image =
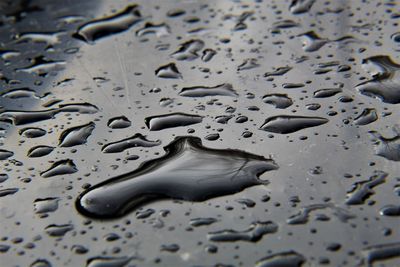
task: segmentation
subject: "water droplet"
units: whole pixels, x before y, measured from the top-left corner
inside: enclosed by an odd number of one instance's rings
[[[314,92],[314,98],[325,98],[330,97],[342,92],[342,89],[338,88],[327,88],[325,89],[320,89]]]
[[[382,244],[370,246],[362,250],[362,254],[363,254],[368,265],[368,266],[372,266],[374,262],[381,261],[400,256],[400,243],[398,242],[396,243]]]
[[[377,120],[378,118],[378,116],[375,109],[373,108],[365,108],[359,116],[354,119],[354,124],[357,125],[367,125]]]
[[[285,83],[281,86],[286,89],[292,89],[301,88],[305,86],[303,83]]]
[[[152,131],[156,131],[163,130],[169,128],[184,126],[195,124],[202,122],[203,116],[181,113],[172,113],[170,114],[160,115],[148,117],[144,120],[148,128]]]
[[[35,111],[25,111],[21,110],[15,111],[11,110],[7,110],[1,113],[0,114],[0,121],[11,121],[15,125],[22,125],[50,119],[54,118],[55,115],[61,112],[75,112],[83,114],[91,114],[95,113],[99,110],[96,106],[86,103],[78,103],[76,104],[69,104],[61,105],[57,108]]]
[[[222,124],[227,124],[230,119],[234,117],[231,115],[220,115],[222,116],[217,116],[215,119],[216,122]]]
[[[163,23],[158,24],[154,24],[150,22],[148,22],[144,25],[145,26],[137,31],[136,30],[136,35],[140,37],[150,34],[154,34],[158,37],[168,36],[170,33],[170,28],[167,24]]]
[[[400,216],[400,205],[386,205],[380,209],[380,214],[386,216]]]
[[[32,63],[29,66],[21,68],[15,69],[16,72],[24,72],[41,76],[45,76],[48,73],[52,71],[58,71],[63,69],[67,62],[63,61],[57,61],[46,59],[42,56],[40,56],[31,60]]]
[[[160,78],[177,79],[183,78],[181,74],[174,63],[169,63],[169,64],[159,67],[155,72],[156,76]]]
[[[77,31],[73,36],[78,39],[82,40],[90,44],[92,44],[99,39],[128,30],[132,26],[140,21],[141,21],[141,15],[139,11],[139,7],[136,5],[129,5],[123,10],[119,11],[115,14],[110,16],[88,22],[79,27]]]
[[[309,52],[313,52],[317,51],[323,46],[327,43],[329,42],[329,40],[325,38],[320,38],[314,31],[310,31],[299,35],[302,36],[304,38],[303,47],[304,51]]]
[[[195,40],[191,40],[184,43],[180,45],[179,49],[171,55],[172,57],[177,59],[178,60],[193,60],[199,57],[198,53],[204,46],[204,42],[200,40],[196,39]]]
[[[281,252],[273,254],[264,258],[260,260],[256,263],[255,267],[299,267],[303,265],[306,261],[306,258],[302,255],[294,251],[284,251],[286,252]]]
[[[67,34],[64,32],[36,32],[34,33],[23,33],[16,36],[16,42],[19,43],[26,42],[30,41],[36,43],[45,43],[49,46],[53,46],[58,44],[62,41],[60,41],[60,37]]]
[[[311,8],[315,1],[316,0],[292,0],[289,7],[289,11],[293,14],[300,14],[308,12]]]
[[[102,152],[107,153],[118,153],[130,148],[135,147],[150,147],[157,146],[161,144],[161,141],[157,140],[153,141],[149,140],[144,136],[138,133],[139,134],[136,134],[131,137],[114,142],[107,144],[102,147]]]
[[[223,83],[225,84],[222,84],[210,87],[204,86],[200,86],[188,87],[182,88],[181,92],[179,94],[180,96],[189,97],[197,97],[214,96],[218,95],[223,96],[228,96],[237,97],[238,95],[231,84],[227,83]]]
[[[41,96],[37,95],[37,93],[33,90],[29,88],[13,88],[15,89],[8,90],[0,95],[3,96],[1,97],[13,99],[28,98],[41,98]]]
[[[267,221],[265,222],[256,222],[252,223],[248,229],[242,231],[230,230],[232,229],[208,233],[207,237],[210,241],[219,242],[232,242],[241,241],[256,242],[262,239],[263,235],[274,233],[278,231],[278,226],[275,222]]]
[[[175,244],[169,244],[167,245],[161,245],[160,250],[160,251],[164,251],[171,252],[173,253],[178,251],[180,249],[179,245]]]
[[[400,43],[400,32],[399,32],[392,34],[391,39],[395,42]]]
[[[245,59],[244,62],[237,67],[237,71],[247,70],[255,68],[261,66],[257,63],[257,59],[255,58],[248,58],[250,59]]]
[[[139,219],[144,219],[149,217],[156,212],[155,211],[154,209],[147,209],[145,210],[144,210],[136,212],[136,218]]]
[[[15,194],[18,190],[18,188],[9,188],[5,189],[1,189],[0,192],[0,197],[5,197],[3,196],[11,195]]]
[[[217,53],[215,50],[211,49],[205,49],[203,52],[202,58],[201,56],[202,61],[207,62],[211,60]]]
[[[362,62],[365,67],[371,66],[376,69],[376,72],[372,74],[372,79],[361,83],[356,86],[356,89],[363,94],[371,97],[375,97],[379,99],[385,103],[396,104],[400,103],[400,95],[399,91],[400,83],[400,65],[393,62],[390,57],[386,56],[376,56],[364,59]]]
[[[169,98],[161,98],[159,104],[160,102],[160,106],[165,107],[171,105],[174,101],[173,99]]]
[[[334,215],[337,216],[340,221],[345,222],[346,222],[351,219],[355,218],[355,216],[345,209],[341,208],[329,203],[325,203],[323,204],[313,204],[302,208],[299,213],[295,214],[291,216],[287,219],[287,223],[291,225],[302,224],[306,224],[309,220],[309,219],[311,212],[318,210],[328,209],[332,209],[334,211]]]
[[[281,76],[285,74],[291,70],[292,68],[293,67],[285,66],[283,67],[279,67],[274,70],[275,71],[270,72],[266,72],[264,75],[264,77],[277,76]]]
[[[24,128],[19,131],[19,134],[27,138],[37,138],[43,136],[47,133],[46,130],[40,128],[30,127],[28,128]]]
[[[190,225],[194,227],[196,227],[210,225],[218,221],[217,219],[208,217],[204,217],[206,218],[195,218],[190,220]]]
[[[76,254],[86,254],[89,250],[85,247],[81,245],[74,245],[71,247],[71,251]]]
[[[266,131],[275,133],[286,134],[292,133],[306,128],[318,126],[326,123],[330,120],[324,118],[318,117],[294,116],[288,116],[282,115],[280,116],[274,116],[267,119],[261,127],[260,129]]]
[[[279,109],[284,109],[292,105],[293,103],[292,99],[290,98],[285,94],[271,94],[267,95],[264,95],[262,99],[264,103],[270,104]]]
[[[32,158],[33,157],[42,157],[47,155],[51,153],[54,149],[54,147],[42,145],[37,146],[33,147],[28,151],[27,156]]]
[[[346,204],[349,205],[355,205],[364,204],[365,200],[375,193],[373,190],[373,188],[385,182],[385,180],[388,174],[382,171],[375,171],[373,175],[368,180],[357,182],[352,185],[352,189],[348,192],[347,197]]]
[[[186,12],[186,11],[182,9],[176,8],[174,9],[172,9],[167,12],[167,16],[170,17],[176,17],[181,16],[187,13]]]
[[[192,137],[180,137],[164,148],[167,153],[163,157],[145,162],[140,168],[130,173],[125,174],[106,181],[95,186],[82,194],[77,201],[77,207],[80,212],[88,216],[110,218],[124,215],[131,210],[152,200],[167,198],[194,201],[201,201],[215,197],[239,192],[245,188],[264,183],[256,177],[267,171],[274,170],[278,168],[273,160],[237,150],[220,150],[203,147],[200,138]]]
[[[306,107],[308,110],[312,110],[313,111],[318,110],[321,106],[320,104],[316,103],[310,103],[312,104],[307,104]]]
[[[0,160],[4,160],[9,158],[10,157],[14,155],[14,153],[10,151],[2,149],[0,149]]]
[[[112,129],[119,129],[126,128],[131,126],[131,121],[127,118],[124,116],[118,116],[120,117],[115,117],[109,120],[107,124],[108,127]]]
[[[250,199],[246,198],[239,198],[241,199],[237,199],[236,202],[237,202],[244,205],[248,208],[250,208],[255,207],[256,203],[256,202]]]
[[[94,122],[90,122],[90,123],[74,127],[72,127],[63,131],[60,136],[59,141],[59,146],[62,147],[72,147],[77,145],[81,145],[86,143],[88,138],[92,133],[92,132],[95,128],[95,124]]]
[[[7,180],[8,180],[9,177],[8,174],[4,173],[0,173],[0,183],[2,183]]]
[[[374,131],[370,131],[370,132],[376,140],[375,139],[374,147],[376,155],[383,157],[389,160],[396,161],[400,161],[400,131],[396,128],[398,127],[394,127],[393,129],[396,134],[394,137],[390,138],[386,138],[379,134],[378,132]]]
[[[63,236],[68,232],[74,229],[73,225],[69,224],[65,224],[61,225],[51,224],[52,225],[48,225],[45,229],[45,231],[49,236],[56,237],[61,237]]]
[[[214,134],[210,134],[206,136],[205,135],[205,139],[209,141],[214,141],[219,139],[220,137],[221,136],[217,133],[212,133]]]
[[[40,214],[45,213],[57,211],[58,207],[59,198],[55,198],[51,197],[52,198],[36,199],[34,202],[34,209],[35,213]]]
[[[273,26],[273,31],[277,29],[286,29],[300,26],[300,24],[292,20],[282,20],[275,22],[271,25]]]
[[[49,261],[48,261],[44,259],[38,259],[34,261],[30,266],[31,267],[52,267],[52,266]]]
[[[88,260],[86,267],[123,267],[127,265],[132,259],[133,258],[123,257],[96,257]]]
[[[59,175],[70,174],[77,172],[78,170],[76,167],[76,166],[72,160],[68,159],[66,160],[61,160],[54,163],[53,164],[49,169],[45,171],[40,174],[42,177],[47,178]]]

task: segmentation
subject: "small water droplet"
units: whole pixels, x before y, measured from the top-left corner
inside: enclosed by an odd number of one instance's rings
[[[77,172],[78,170],[76,167],[76,166],[72,160],[68,159],[64,160],[61,160],[54,163],[53,164],[49,169],[41,173],[41,176],[45,178],[47,178],[59,175],[70,174]]]
[[[274,116],[267,119],[261,127],[260,129],[266,131],[275,133],[286,134],[292,133],[306,128],[318,126],[326,123],[330,120],[324,118],[318,117],[294,116],[288,116],[282,115],[280,116]]]
[[[256,242],[260,240],[264,235],[274,233],[278,231],[278,226],[275,222],[267,221],[265,222],[256,222],[252,223],[248,229],[242,231],[230,230],[232,229],[208,233],[207,237],[210,241],[219,242],[232,242],[241,241]]]
[[[180,96],[189,97],[197,97],[214,96],[218,95],[223,96],[228,96],[237,97],[238,95],[231,84],[227,83],[226,83],[218,85],[209,87],[205,86],[200,86],[188,87],[182,88],[181,92],[179,94]]]
[[[190,125],[195,124],[202,122],[203,116],[181,113],[172,113],[170,114],[160,115],[148,117],[144,120],[147,126],[151,131],[155,131],[164,130],[164,129],[177,127]]]

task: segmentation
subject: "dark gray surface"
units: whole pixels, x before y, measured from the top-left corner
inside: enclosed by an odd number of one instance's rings
[[[397,104],[400,95],[398,26],[400,11],[395,1],[215,1],[4,1],[0,3],[1,80],[0,123],[2,137],[0,199],[0,266],[39,266],[37,260],[44,259],[55,266],[216,266],[220,263],[230,266],[264,266],[274,260],[307,266],[369,266],[396,266],[400,264],[399,214],[393,209],[390,216],[381,215],[379,210],[388,205],[400,205],[399,152],[397,123],[399,112]],[[91,219],[80,214],[75,207],[76,198],[89,187],[134,170],[146,161],[164,156],[164,148],[177,137],[188,135],[200,137],[204,146],[217,149],[236,149],[275,160],[280,169],[265,173],[259,178],[270,183],[250,187],[239,193],[198,202],[164,200],[149,203],[120,218],[104,220]],[[129,17],[110,22],[119,24],[112,31],[122,31],[88,43],[72,37],[80,27],[93,20],[119,13],[132,4],[137,4],[142,19],[134,24]],[[260,130],[267,119],[275,116],[302,116],[326,118],[328,123],[284,134]],[[145,118],[177,112],[203,116],[202,123],[150,132]],[[161,145],[130,148],[118,153],[103,153],[103,146],[132,136],[141,133],[149,140],[161,140]],[[229,83],[236,94],[189,97],[180,93],[186,87],[213,87]],[[282,109],[263,101],[263,96],[284,93],[294,104]],[[85,125],[96,125],[90,134],[87,129],[75,133],[67,143],[74,146],[62,145],[69,128]],[[124,115],[131,123],[129,127],[112,129],[107,126],[110,120]],[[28,138],[19,131],[28,127],[43,128],[47,133],[36,138]],[[29,157],[28,152],[35,146],[55,147],[43,157]],[[46,64],[36,73],[32,72],[32,58],[53,62],[47,75]],[[314,97],[314,92],[328,88],[341,88],[341,92],[325,97]],[[230,234],[229,242],[216,241],[210,236],[219,231]],[[168,70],[160,77],[156,70],[173,62],[179,72]],[[23,34],[57,33],[43,42],[34,42],[41,37]],[[376,115],[360,120],[359,116],[366,108],[375,110]],[[109,265],[100,265],[95,257],[116,257]],[[361,94],[360,89],[376,95],[384,94],[384,101]],[[42,175],[55,164],[58,175]],[[26,117],[14,111],[42,111]],[[263,224],[278,226],[276,232],[262,229]],[[204,217],[204,226],[194,227],[192,222]],[[212,58],[204,56],[208,48],[217,52]],[[216,116],[234,116],[224,124]],[[186,12],[179,16],[167,16],[178,9]],[[87,102],[95,106],[61,106]],[[29,88],[21,91],[6,94],[12,88]],[[148,22],[162,26],[144,28]],[[201,40],[191,47],[186,41]],[[232,235],[241,238],[234,242]],[[47,106],[53,100],[61,101]]]

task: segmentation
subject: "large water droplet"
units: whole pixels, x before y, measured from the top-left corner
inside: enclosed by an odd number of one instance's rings
[[[368,58],[364,59],[362,63],[363,63],[366,68],[372,65],[372,67],[376,69],[376,72],[372,74],[372,79],[359,84],[356,87],[356,89],[365,95],[378,98],[384,102],[392,104],[396,104],[400,103],[400,65],[393,62],[389,56],[375,56]]]
[[[33,89],[27,88],[13,88],[15,89],[8,90],[0,95],[3,96],[1,97],[13,99],[28,98],[41,98],[41,96],[37,95],[37,94]]]
[[[363,204],[367,198],[374,194],[373,188],[385,182],[385,180],[388,174],[382,171],[375,171],[373,176],[370,177],[369,180],[357,182],[352,185],[352,189],[348,192],[347,197],[346,204],[349,205],[354,205]]]
[[[5,189],[1,189],[0,192],[0,197],[2,197],[15,194],[17,191],[18,193],[18,188],[7,188]]]
[[[396,134],[393,138],[388,138],[384,137],[377,132],[375,131],[370,131],[370,133],[374,136],[375,140],[374,147],[376,155],[383,157],[389,160],[396,161],[400,161],[400,130],[396,127],[392,128]]]
[[[14,155],[14,153],[10,151],[2,149],[0,149],[0,160],[4,160]]]
[[[82,40],[90,44],[92,44],[99,39],[114,34],[119,33],[128,29],[135,24],[141,20],[141,15],[137,5],[131,5],[111,16],[98,19],[91,21],[79,27],[77,31],[73,36],[78,39]]]
[[[396,242],[394,243],[382,244],[370,246],[362,250],[362,253],[368,266],[372,266],[376,262],[381,261],[400,256],[400,242]]]
[[[57,114],[63,112],[71,112],[69,113],[75,112],[83,114],[91,114],[95,113],[99,110],[96,106],[86,103],[78,103],[76,104],[69,104],[61,105],[57,108],[42,110],[35,111],[31,111],[17,110],[18,111],[11,110],[7,110],[1,113],[0,114],[0,121],[11,121],[15,125],[21,125],[51,119]]]
[[[60,42],[60,37],[66,34],[65,32],[34,32],[36,33],[31,32],[23,33],[16,36],[16,42],[19,43],[26,42],[30,41],[36,43],[45,43],[49,46],[53,46],[59,44]]]
[[[135,171],[110,179],[91,188],[80,196],[77,201],[77,207],[80,212],[88,216],[110,218],[123,215],[136,208],[153,200],[166,198],[193,201],[200,201],[241,191],[245,188],[264,183],[257,177],[267,171],[274,170],[278,168],[273,160],[238,150],[227,149],[223,150],[213,149],[202,146],[201,139],[194,137],[180,137],[164,148],[167,153],[163,157],[145,162]]]

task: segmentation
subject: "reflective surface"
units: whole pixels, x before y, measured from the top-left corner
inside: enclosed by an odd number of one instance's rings
[[[22,1],[0,2],[0,165],[0,258],[1,266],[258,266],[396,266],[400,264],[400,181],[398,177],[400,157],[398,107],[400,96],[400,55],[399,4],[395,1],[328,1],[310,0],[272,1],[173,1],[75,1]]]

